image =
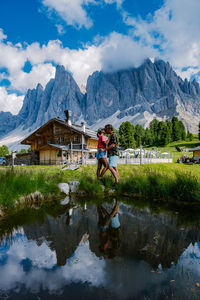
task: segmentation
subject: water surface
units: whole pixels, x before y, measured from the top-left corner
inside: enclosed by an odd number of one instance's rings
[[[197,285],[200,281],[200,225],[197,217],[194,222],[184,222],[184,216],[179,211],[175,213],[165,212],[156,213],[147,207],[140,209],[133,205],[128,205],[120,201],[113,200],[113,203],[105,203],[98,205],[90,202],[81,205],[73,201],[55,211],[49,210],[47,214],[38,212],[32,219],[27,216],[25,211],[20,217],[20,222],[16,220],[6,224],[0,221],[0,236],[1,240],[0,253],[0,299],[121,299],[200,299],[200,289]],[[110,217],[112,211],[114,216]]]

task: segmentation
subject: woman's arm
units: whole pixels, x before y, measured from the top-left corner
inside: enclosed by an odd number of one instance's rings
[[[113,210],[110,215],[111,218],[115,216],[118,212],[119,210],[120,202],[118,201],[117,200]]]

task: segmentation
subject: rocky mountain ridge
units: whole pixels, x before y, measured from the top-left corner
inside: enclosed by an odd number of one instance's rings
[[[178,116],[184,123],[190,132],[197,132],[197,128],[200,117],[200,88],[198,83],[194,79],[191,83],[188,79],[183,80],[177,75],[169,64],[161,60],[157,60],[153,63],[149,58],[138,68],[133,68],[112,73],[94,72],[88,79],[86,89],[86,93],[83,94],[70,73],[65,70],[63,66],[57,66],[56,71],[55,79],[51,79],[44,89],[39,83],[35,89],[28,90],[19,114],[15,116],[8,112],[0,112],[0,138],[7,135],[18,128],[22,131],[30,132],[39,127],[50,119],[58,116],[64,119],[64,110],[69,109],[73,112],[73,121],[78,122],[84,120],[90,126],[95,129],[105,123],[111,122],[117,129],[122,122],[128,120],[134,124],[138,123],[144,126],[148,125],[151,120],[156,117],[160,119],[170,118],[174,115]]]

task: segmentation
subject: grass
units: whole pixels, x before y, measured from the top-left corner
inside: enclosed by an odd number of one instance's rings
[[[117,188],[117,192],[120,194],[131,195],[136,195],[139,197],[145,197],[151,199],[153,202],[155,199],[165,201],[176,201],[189,203],[200,202],[200,182],[196,175],[190,173],[171,170],[167,173],[166,170],[162,170],[151,168],[145,169],[147,170],[142,169],[138,172],[132,171],[128,178],[124,179],[124,177]]]
[[[15,206],[15,202],[19,200],[20,196],[25,196],[36,191],[40,191],[44,196],[46,196],[59,193],[59,189],[57,184],[60,180],[60,174],[54,175],[49,175],[42,172],[35,172],[32,170],[26,170],[24,169],[20,170],[19,168],[14,171],[9,170],[1,170],[0,175],[0,206],[9,207]]]
[[[174,164],[168,164],[132,165],[119,165],[120,183],[116,190],[116,195],[124,195],[130,197],[144,197],[153,201],[157,200],[167,202],[173,201],[183,203],[200,203],[200,165]],[[16,167],[13,173],[9,168],[2,168],[0,171],[0,205],[8,207],[13,206],[20,196],[29,194],[37,190],[46,196],[59,193],[57,184],[60,182],[68,182],[74,180],[80,181],[80,190],[83,190],[87,196],[93,195],[104,196],[101,184],[96,179],[96,165],[85,165],[74,171],[68,170],[62,171],[59,166],[24,166]],[[108,170],[103,180],[105,187],[105,193],[112,188],[114,181]]]

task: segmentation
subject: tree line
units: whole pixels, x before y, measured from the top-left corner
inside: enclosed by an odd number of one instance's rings
[[[7,146],[6,145],[2,145],[1,147],[0,145],[0,157],[5,157],[5,155],[9,155],[10,153],[10,152]],[[29,149],[22,149],[24,148],[20,149],[20,150],[16,152],[20,154],[21,154],[30,152],[31,151],[30,147]]]
[[[154,119],[150,122],[149,126],[145,129],[140,125],[138,124],[135,126],[129,122],[123,122],[119,128],[119,141],[121,146],[125,148],[133,148],[141,146],[139,145],[146,146],[165,146],[171,142],[182,140],[186,140],[187,139],[191,141],[193,139],[193,135],[189,131],[186,133],[185,127],[182,121],[178,119],[175,115],[171,120],[161,121]],[[200,137],[200,123],[199,125],[199,139]]]

